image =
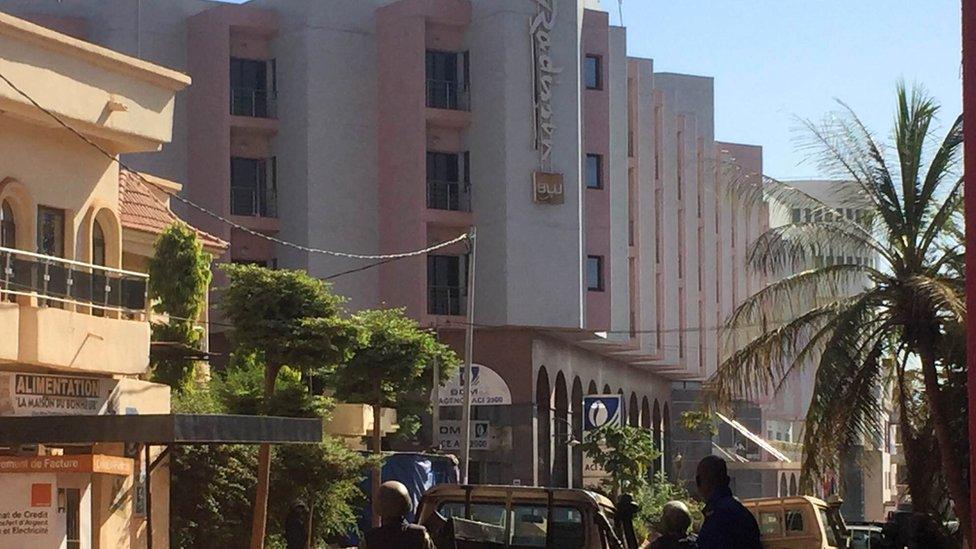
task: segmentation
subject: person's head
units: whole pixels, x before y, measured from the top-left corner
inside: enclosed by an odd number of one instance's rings
[[[376,504],[378,513],[385,521],[388,519],[399,520],[406,516],[412,509],[412,500],[404,484],[397,481],[386,481],[380,487]]]
[[[709,499],[715,490],[721,488],[727,488],[730,483],[730,478],[728,475],[727,466],[725,460],[717,456],[710,455],[703,458],[698,465],[696,475],[696,483],[698,490],[700,496],[705,499]]]
[[[692,523],[692,518],[689,510],[686,504],[680,501],[670,501],[663,505],[660,526],[664,534],[673,534],[683,536],[686,534]]]

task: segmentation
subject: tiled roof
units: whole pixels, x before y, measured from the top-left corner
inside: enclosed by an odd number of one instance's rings
[[[182,221],[166,204],[159,200],[136,173],[126,170],[120,170],[119,178],[120,194],[120,214],[122,227],[159,235],[168,227],[175,222]],[[207,248],[224,250],[228,247],[228,243],[217,237],[191,226],[196,233],[199,240]]]

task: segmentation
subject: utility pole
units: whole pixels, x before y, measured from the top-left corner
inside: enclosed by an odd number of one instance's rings
[[[462,381],[463,407],[461,425],[461,438],[462,484],[469,484],[471,402],[472,365],[473,348],[475,273],[476,243],[476,228],[472,226],[469,233],[469,248],[467,274],[467,307],[466,311],[467,323],[465,337],[465,360]]]
[[[965,283],[967,311],[972,311],[976,306],[976,178],[971,179],[969,175],[976,175],[976,0],[962,0],[962,50],[964,161],[964,202],[966,242],[965,251]],[[970,403],[976,402],[976,322],[971,321],[966,323],[967,359],[967,390]],[[970,455],[976,457],[976,405],[970,404],[968,412]],[[976,509],[976,459],[970,459],[970,509]],[[976,549],[976,535],[968,531],[970,547]]]

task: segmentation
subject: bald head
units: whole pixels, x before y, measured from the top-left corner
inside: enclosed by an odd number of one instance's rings
[[[675,534],[684,536],[690,527],[692,522],[691,514],[686,504],[680,501],[670,501],[665,504],[662,509],[661,526],[664,534]]]
[[[709,498],[716,488],[727,488],[730,483],[727,467],[725,460],[717,456],[709,455],[702,459],[698,464],[696,476],[696,482],[699,493],[705,499]]]

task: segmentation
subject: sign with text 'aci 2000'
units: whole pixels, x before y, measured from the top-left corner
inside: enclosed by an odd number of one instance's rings
[[[612,395],[590,395],[584,397],[583,406],[583,428],[584,432],[598,429],[607,425],[623,425],[622,412],[622,397],[618,394]]]

